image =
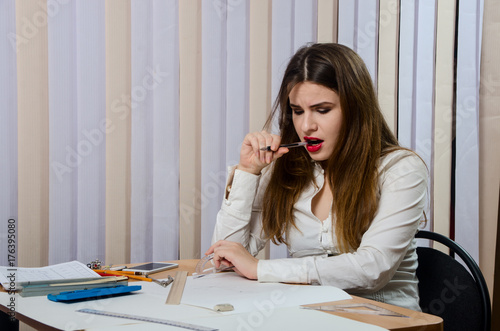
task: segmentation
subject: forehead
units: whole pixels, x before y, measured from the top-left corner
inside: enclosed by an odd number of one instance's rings
[[[338,100],[338,94],[333,90],[323,85],[318,84],[311,82],[305,82],[297,83],[291,90],[289,94],[289,99],[292,104],[300,103],[321,102],[334,102]]]

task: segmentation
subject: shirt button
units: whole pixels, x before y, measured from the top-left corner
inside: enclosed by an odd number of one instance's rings
[[[227,200],[226,199],[225,203],[228,207],[229,206],[231,205],[231,201]]]

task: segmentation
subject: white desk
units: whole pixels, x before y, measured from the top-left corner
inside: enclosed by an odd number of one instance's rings
[[[155,283],[145,282],[133,283],[143,285],[143,290],[130,295],[68,304],[49,301],[45,296],[26,298],[16,295],[16,313],[19,320],[40,330],[72,330],[76,329],[95,330],[128,330],[147,329],[148,331],[159,330],[183,330],[177,328],[125,319],[79,313],[75,311],[84,308],[185,322],[218,328],[222,330],[299,330],[323,328],[330,329],[332,325],[342,330],[442,330],[442,320],[438,317],[376,302],[379,306],[408,315],[408,318],[368,315],[349,313],[331,313],[302,309],[297,306],[264,310],[264,309],[238,314],[219,313],[209,309],[182,304],[177,306],[164,304],[170,288],[163,288]],[[180,268],[155,274],[155,278],[166,278],[169,274],[174,276],[177,269],[193,271],[197,260],[174,261],[180,264]],[[7,305],[10,299],[9,293],[0,292],[0,310],[7,312]],[[374,302],[366,299],[354,297],[344,303]]]
[[[125,319],[79,313],[75,310],[86,308],[119,313],[172,320],[217,328],[222,331],[247,330],[276,330],[282,328],[289,330],[303,330],[309,327],[328,329],[328,326],[335,325],[344,330],[363,330],[370,331],[387,330],[380,327],[317,311],[302,309],[298,307],[276,308],[269,307],[251,312],[238,314],[221,313],[208,309],[191,306],[185,304],[177,305],[166,305],[165,301],[170,287],[164,288],[154,283],[144,282],[133,282],[142,286],[142,290],[133,294],[119,297],[73,303],[66,303],[52,302],[44,296],[23,298],[16,296],[16,311],[18,319],[38,329],[45,330],[73,330],[77,329],[94,330],[128,330],[182,330],[180,328]],[[9,294],[5,292],[0,292],[0,303],[4,311],[9,299]]]

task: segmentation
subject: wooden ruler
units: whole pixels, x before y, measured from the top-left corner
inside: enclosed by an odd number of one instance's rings
[[[177,271],[169,293],[166,301],[165,304],[175,305],[179,305],[181,301],[188,273],[187,271]]]
[[[301,306],[301,308],[317,310],[325,311],[340,312],[352,313],[367,314],[387,316],[404,317],[408,318],[409,316],[404,315],[400,313],[389,310],[369,303],[357,303],[353,304],[336,304],[313,306]]]

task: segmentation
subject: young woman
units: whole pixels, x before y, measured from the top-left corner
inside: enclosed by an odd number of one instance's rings
[[[420,311],[418,303],[417,256],[414,236],[424,215],[428,176],[426,166],[416,154],[400,147],[387,125],[380,110],[370,76],[361,58],[347,47],[336,44],[316,44],[300,48],[288,64],[274,110],[265,125],[268,129],[276,113],[279,122],[280,136],[265,131],[247,134],[242,145],[239,164],[230,170],[225,198],[218,216],[212,245],[206,254],[214,253],[214,263],[233,266],[237,274],[263,282],[279,282],[333,285],[354,294]],[[291,259],[258,260],[254,258],[269,240],[287,245]],[[298,142],[309,142],[306,146],[290,149],[279,145]],[[261,150],[269,145],[271,151]]]

